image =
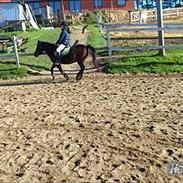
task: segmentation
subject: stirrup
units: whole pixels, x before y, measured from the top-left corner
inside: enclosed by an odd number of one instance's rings
[[[54,56],[57,56],[57,52],[55,50],[54,52]]]
[[[61,64],[61,59],[59,54],[59,57],[57,52],[56,60],[55,61],[55,65],[57,65]]]
[[[61,60],[57,60],[53,63],[56,65],[60,65],[62,63]]]

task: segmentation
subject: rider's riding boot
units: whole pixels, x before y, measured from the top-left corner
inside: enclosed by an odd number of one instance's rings
[[[61,60],[60,55],[57,51],[56,53],[56,56],[57,58],[55,62],[56,66],[57,65],[61,64]]]

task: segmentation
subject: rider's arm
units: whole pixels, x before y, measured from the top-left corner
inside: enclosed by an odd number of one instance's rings
[[[58,41],[57,40],[56,44],[62,44],[63,41],[66,35],[65,30],[63,30],[60,35]]]

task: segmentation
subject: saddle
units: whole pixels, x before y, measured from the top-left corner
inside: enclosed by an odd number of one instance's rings
[[[65,47],[60,54],[61,57],[69,53],[71,47]]]
[[[65,47],[60,54],[60,57],[67,55],[70,51],[72,49],[78,44],[79,40],[76,40],[71,47]]]

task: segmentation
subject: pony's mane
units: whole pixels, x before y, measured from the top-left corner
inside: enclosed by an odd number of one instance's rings
[[[40,41],[41,44],[45,47],[51,50],[54,49],[56,49],[56,45],[55,44],[43,41]]]
[[[46,45],[56,46],[55,45],[55,44],[49,42],[41,41],[40,42]]]

